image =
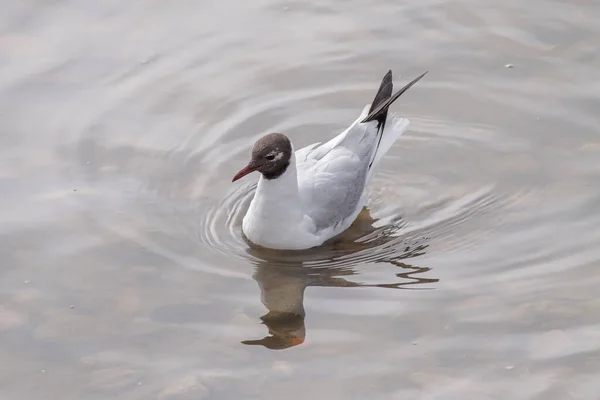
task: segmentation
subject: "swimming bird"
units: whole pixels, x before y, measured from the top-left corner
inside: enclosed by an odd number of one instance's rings
[[[401,95],[427,74],[423,73],[393,94],[392,70],[384,76],[372,103],[365,106],[360,115],[346,130],[325,143],[318,142],[295,151],[291,140],[283,133],[270,133],[257,140],[252,149],[250,162],[234,176],[232,183],[254,171],[261,172],[255,194],[243,219],[242,231],[250,242],[263,247],[281,250],[300,250],[318,246],[349,228],[366,204],[364,191],[381,159],[394,143],[408,128],[409,120],[405,118],[393,118],[390,125],[386,124],[389,106]]]

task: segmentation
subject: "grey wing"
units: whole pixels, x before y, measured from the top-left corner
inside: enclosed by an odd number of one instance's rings
[[[296,152],[298,175],[299,194],[307,208],[306,212],[312,219],[318,231],[344,223],[351,217],[359,212],[362,207],[361,201],[370,165],[374,154],[378,131],[375,122],[360,124],[359,120],[365,116],[369,108],[367,104],[359,118],[352,125],[339,135],[325,143],[312,145]]]
[[[300,168],[301,169],[306,169],[311,167],[316,163],[328,155],[331,151],[340,147],[347,147],[351,148],[356,146],[352,142],[362,139],[365,135],[365,127],[359,127],[360,120],[366,116],[369,109],[370,105],[366,105],[361,114],[344,132],[324,143],[318,142],[297,150],[295,153],[296,161]]]
[[[329,150],[325,156],[311,166],[299,169],[299,187],[300,195],[307,206],[306,213],[314,221],[317,231],[336,226],[345,222],[363,207],[361,202],[370,160],[369,154],[358,154],[351,150],[343,147],[337,147]]]

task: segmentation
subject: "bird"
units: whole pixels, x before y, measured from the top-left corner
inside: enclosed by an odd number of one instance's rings
[[[325,143],[318,142],[296,150],[288,137],[282,133],[269,133],[259,138],[252,147],[250,162],[233,177],[234,182],[255,171],[260,173],[254,194],[242,222],[242,232],[250,243],[264,248],[278,250],[304,250],[316,247],[337,236],[350,227],[366,204],[365,189],[386,152],[407,129],[411,122],[406,118],[394,117],[386,124],[390,105],[429,72],[424,72],[393,94],[392,70],[389,70],[384,76],[371,104],[366,105],[357,119],[345,130]]]

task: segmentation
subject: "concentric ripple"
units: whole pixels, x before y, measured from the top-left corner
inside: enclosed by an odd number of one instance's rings
[[[473,220],[479,221],[496,216],[522,195],[502,196],[492,184],[454,198],[446,197],[434,202],[421,203],[416,210],[404,209],[400,206],[393,206],[382,192],[371,190],[369,204],[349,229],[320,247],[297,251],[270,250],[255,246],[244,237],[241,228],[242,220],[256,188],[256,182],[236,187],[224,196],[222,202],[215,203],[205,211],[197,227],[199,241],[214,251],[258,264],[266,262],[282,266],[296,266],[300,264],[316,269],[339,268],[351,269],[367,263],[386,263],[393,264],[425,254],[428,250],[433,239],[438,247],[443,243],[450,243],[449,251],[456,251],[477,243],[483,232],[489,232],[490,228],[465,227],[471,231],[467,235],[461,227]],[[392,185],[384,172],[374,183],[375,189]],[[458,231],[458,240],[453,238]]]
[[[427,246],[425,237],[418,237],[413,232],[402,233],[403,224],[402,220],[380,226],[375,226],[377,221],[365,210],[348,230],[336,238],[319,247],[307,250],[295,251],[278,251],[256,247],[245,239],[241,230],[241,222],[254,193],[256,183],[238,187],[226,196],[223,202],[208,209],[199,225],[199,239],[211,248],[224,254],[233,255],[257,263],[266,261],[282,265],[296,265],[300,263],[313,267],[337,267],[342,266],[350,268],[359,264],[369,262],[388,262],[416,256],[422,253]],[[224,224],[228,229],[221,229]]]
[[[279,131],[288,134],[297,148],[329,138],[343,130],[370,97],[377,82],[370,72],[358,80],[348,81],[336,71],[330,72],[323,66],[303,71],[305,82],[290,84],[289,77],[298,67],[280,66],[266,79],[252,80],[255,69],[239,70],[226,78],[241,83],[238,91],[223,97],[208,92],[207,98],[194,99],[195,111],[191,110],[192,93],[201,93],[201,81],[190,87],[180,85],[180,78],[194,83],[195,73],[190,63],[174,64],[166,56],[145,67],[152,81],[165,79],[159,91],[153,86],[125,85],[133,91],[120,99],[110,98],[110,104],[80,123],[84,133],[75,150],[84,174],[77,179],[89,183],[97,193],[98,220],[107,228],[134,239],[155,252],[208,273],[241,276],[251,274],[248,265],[305,266],[317,272],[361,274],[368,270],[367,264],[385,264],[407,269],[422,256],[442,251],[447,254],[475,247],[503,223],[515,203],[529,191],[536,192],[539,188],[505,188],[503,180],[512,179],[486,159],[501,159],[511,152],[525,148],[522,139],[507,136],[490,125],[454,122],[444,115],[426,116],[402,98],[394,111],[412,120],[409,130],[386,155],[369,188],[367,207],[348,230],[320,247],[301,251],[276,251],[255,247],[244,238],[240,225],[255,189],[255,184],[231,184],[230,179],[258,136],[270,131]],[[529,157],[522,152],[517,165],[520,175],[537,173]],[[466,95],[461,85],[436,88],[436,93],[449,98]],[[111,135],[124,121],[131,122],[133,115],[137,121],[123,137]],[[466,179],[461,159],[467,159],[482,166]],[[175,107],[168,99],[179,101],[177,118],[153,111]],[[429,82],[424,81],[409,94],[416,98],[428,89]],[[203,58],[202,49],[191,46],[190,51],[196,56],[185,56],[195,60]],[[200,66],[210,77],[216,72],[209,62]],[[387,274],[393,281],[380,284],[397,284],[394,274]],[[353,56],[348,60],[348,68],[359,59]],[[410,274],[421,274],[428,269],[417,269]],[[128,102],[131,97],[143,99],[137,102]],[[403,79],[412,71],[402,71]],[[117,216],[107,214],[119,209]]]

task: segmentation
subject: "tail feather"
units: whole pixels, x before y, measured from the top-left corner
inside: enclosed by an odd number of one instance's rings
[[[389,96],[386,100],[376,105],[371,107],[369,113],[365,119],[360,122],[364,123],[376,120],[380,121],[382,118],[385,119],[389,106],[399,97],[429,72],[427,71],[422,74],[410,82],[397,92],[393,95]],[[391,75],[391,71],[389,71],[384,78],[381,85],[383,87],[384,83],[389,76],[390,81],[389,83],[390,91],[392,90]],[[375,100],[379,99],[378,98],[380,92],[378,92]],[[375,101],[373,104],[375,105]],[[381,92],[381,86],[380,89]]]
[[[397,92],[392,95],[393,88],[392,77],[392,72],[390,69],[384,77],[381,83],[377,93],[366,118],[361,121],[361,123],[365,123],[376,120],[378,122],[377,126],[378,142],[374,154],[373,159],[369,165],[369,169],[371,169],[376,158],[377,153],[379,153],[381,143],[385,127],[389,106],[399,97],[411,87],[428,73],[428,71],[425,72],[406,85]]]
[[[378,148],[374,155],[373,159],[371,163],[372,166],[368,172],[367,179],[369,181],[376,168],[380,163],[383,158],[393,145],[406,131],[410,125],[410,121],[406,118],[396,117],[392,115],[388,125],[390,125],[382,137]]]
[[[382,132],[386,121],[387,115],[387,108],[386,112],[375,115],[373,113],[378,107],[386,102],[391,98],[393,90],[392,73],[390,69],[383,78],[379,88],[369,110],[368,115],[373,115],[373,119],[378,121],[378,127]]]

